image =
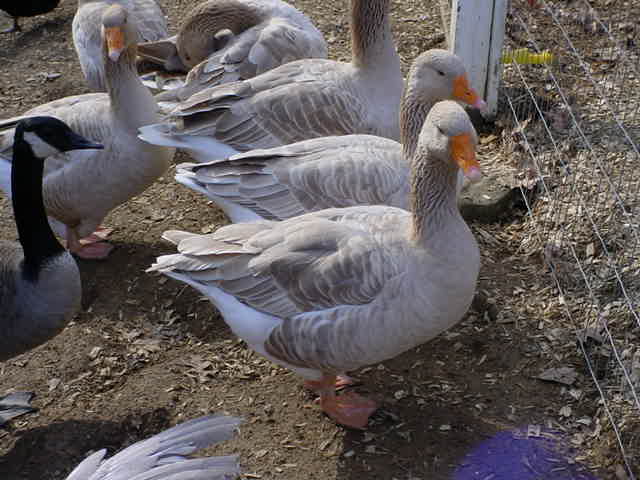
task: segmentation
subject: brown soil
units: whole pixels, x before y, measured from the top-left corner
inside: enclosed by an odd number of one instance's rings
[[[537,342],[539,309],[530,296],[546,286],[541,263],[539,277],[521,275],[521,262],[540,262],[519,249],[520,218],[494,227],[474,228],[483,250],[483,269],[478,289],[484,294],[460,325],[430,343],[382,365],[353,373],[364,382],[357,390],[370,394],[382,404],[366,432],[345,430],[322,415],[298,378],[251,353],[233,336],[213,307],[185,285],[143,272],[157,256],[173,250],[159,238],[164,230],[210,231],[227,222],[214,205],[175,183],[170,172],[141,196],[114,210],[105,223],[115,228],[113,239],[117,247],[108,262],[80,262],[84,292],[82,312],[63,333],[42,347],[0,365],[0,394],[11,389],[35,391],[39,413],[19,418],[0,434],[0,478],[4,480],[29,479],[63,479],[89,451],[104,447],[113,452],[179,421],[211,412],[225,411],[247,419],[238,438],[212,451],[237,452],[248,478],[343,479],[445,479],[473,446],[500,430],[534,424],[557,426],[561,407],[570,402],[575,416],[591,415],[595,397],[584,395],[579,402],[566,395],[566,388],[532,378],[555,361]],[[71,23],[76,3],[68,0],[50,14],[22,21],[24,33],[0,36],[0,104],[3,117],[19,114],[30,107],[68,95],[86,92],[71,40]],[[395,35],[406,66],[423,49],[444,46],[437,2],[393,1]],[[300,0],[292,2],[315,20],[330,41],[332,58],[348,59],[348,25],[344,0]],[[16,239],[10,206],[4,198],[0,202],[0,238]],[[195,0],[163,1],[173,25]],[[588,379],[580,374],[577,385],[588,391]],[[43,73],[60,73],[61,77],[49,81]],[[573,366],[583,373],[577,355]],[[507,297],[512,308],[502,308]]]

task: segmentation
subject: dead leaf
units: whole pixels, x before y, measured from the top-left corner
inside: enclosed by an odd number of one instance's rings
[[[548,369],[541,374],[536,378],[546,381],[554,382],[566,385],[572,385],[576,380],[578,375],[575,369],[571,367],[561,367],[559,368],[552,368]]]

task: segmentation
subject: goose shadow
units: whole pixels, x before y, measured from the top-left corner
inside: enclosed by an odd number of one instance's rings
[[[55,421],[47,425],[12,431],[8,434],[14,437],[7,452],[0,457],[0,477],[4,480],[17,480],[43,478],[64,478],[91,452],[106,448],[109,456],[136,442],[147,438],[169,427],[171,422],[168,410],[158,409],[132,413],[118,422],[103,420],[71,420]]]
[[[9,45],[1,50],[0,57],[14,58],[24,51],[31,50],[35,42],[44,41],[45,32],[49,35],[60,36],[70,30],[71,19],[63,13],[51,18],[44,18],[26,29],[23,26],[23,31],[13,34],[4,34],[6,39],[6,35],[16,35],[13,39],[9,40]],[[13,21],[8,17],[2,16],[0,23],[3,29],[5,24]]]
[[[215,307],[194,289],[183,283],[156,273],[147,273],[146,269],[161,255],[175,252],[175,248],[162,241],[155,241],[150,243],[138,242],[116,242],[114,251],[106,261],[99,261],[76,259],[80,271],[83,291],[82,304],[82,313],[77,320],[81,322],[91,322],[93,316],[103,316],[113,319],[115,314],[121,311],[124,315],[145,317],[150,320],[160,321],[162,316],[170,315],[181,318],[187,331],[196,338],[204,342],[236,339]]]

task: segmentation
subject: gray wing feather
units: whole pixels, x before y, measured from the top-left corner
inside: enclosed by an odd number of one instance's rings
[[[254,223],[228,225],[209,235],[186,234],[170,235],[177,242],[180,254],[161,257],[151,270],[169,271],[174,270],[185,273],[205,283],[210,282],[256,309],[283,318],[304,312],[324,309],[346,304],[359,305],[372,301],[379,292],[387,278],[396,275],[397,265],[386,244],[380,243],[380,237],[397,234],[399,221],[402,225],[409,213],[400,210],[384,207],[355,207],[348,209],[333,209],[316,212],[281,222],[262,221]]]
[[[248,53],[245,62],[254,66],[255,75],[265,72],[286,63],[303,58],[327,58],[327,48],[321,36],[311,34],[300,28],[282,19],[274,18],[259,31],[258,37]]]
[[[302,28],[293,24],[287,19],[276,17],[267,20],[232,37],[226,47],[214,53],[189,71],[184,86],[161,94],[157,97],[159,101],[183,101],[198,92],[225,83],[249,79],[287,63],[304,58],[327,58],[327,46],[321,33],[310,24]]]
[[[312,59],[288,63],[249,80],[227,84],[202,91],[194,95],[171,112],[170,117],[182,120],[172,126],[172,133],[179,134],[211,135],[221,142],[239,151],[245,151],[257,148],[269,148],[310,138],[346,134],[356,132],[367,133],[364,126],[367,111],[360,99],[334,81],[341,64],[319,59]]]
[[[240,418],[214,415],[187,421],[152,437],[128,447],[106,461],[102,461],[105,451],[96,452],[79,464],[66,480],[157,480],[166,479],[179,480],[213,478],[234,478],[240,471],[235,457],[216,457],[200,459],[186,459],[184,456],[211,445],[231,438],[242,421]]]
[[[406,203],[395,199],[397,193],[408,189],[409,164],[403,158],[400,144],[390,139],[367,135],[347,135],[313,139],[270,149],[254,150],[233,156],[226,160],[197,164],[180,164],[177,169],[177,175],[188,176],[203,191],[250,209],[264,218],[280,220],[327,208],[374,204],[381,204],[406,208]],[[397,195],[401,200],[409,195]]]
[[[108,95],[104,93],[91,93],[67,97],[40,105],[27,111],[23,115],[0,121],[0,153],[8,159],[12,159],[12,154],[14,130],[14,125],[19,119],[35,116],[50,116],[60,119],[69,125],[71,129],[88,139],[98,142],[101,142],[112,135],[113,128],[110,112],[110,101]],[[90,151],[75,151],[57,155],[47,158],[44,172],[45,176],[62,167],[70,161],[91,155]]]
[[[323,210],[280,222],[262,221],[258,224],[236,224],[225,227],[210,235],[182,234],[178,249],[184,253],[160,257],[150,270],[158,270],[188,283],[207,295],[211,286],[219,288],[258,311],[281,318],[283,322],[272,330],[265,342],[265,348],[270,355],[290,365],[339,372],[362,365],[361,339],[368,333],[356,335],[354,329],[359,331],[371,322],[373,312],[381,308],[376,301],[395,292],[397,280],[406,272],[412,247],[406,240],[406,232],[411,220],[410,212],[390,207],[369,206]],[[256,253],[243,253],[249,249]]]

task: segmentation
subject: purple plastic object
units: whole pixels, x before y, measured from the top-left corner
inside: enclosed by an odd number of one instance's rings
[[[466,455],[453,475],[453,480],[594,480],[598,480],[586,468],[573,460],[574,456],[567,439],[560,433],[555,431],[530,429],[503,431],[483,442],[472,451]]]

